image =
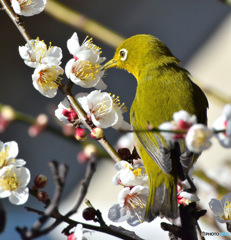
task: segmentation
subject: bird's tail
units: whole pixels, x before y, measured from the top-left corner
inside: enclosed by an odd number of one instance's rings
[[[145,216],[145,220],[149,222],[153,220],[156,216],[164,217],[172,219],[174,219],[178,217],[179,213],[177,202],[177,178],[170,174],[166,174],[164,173],[160,170],[159,172],[155,172],[154,176],[152,171],[149,173],[150,189],[149,197],[147,203]]]

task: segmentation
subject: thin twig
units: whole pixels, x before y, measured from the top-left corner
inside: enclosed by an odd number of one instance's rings
[[[12,20],[15,25],[20,32],[21,34],[24,38],[27,43],[30,39],[30,37],[25,29],[22,18],[21,17],[16,15],[13,10],[9,5],[6,0],[0,0],[1,3],[4,9],[8,15]]]
[[[92,127],[88,125],[87,121],[86,123],[86,118],[87,118],[86,114],[82,109],[75,99],[70,91],[68,91],[66,97],[74,111],[76,112],[79,118],[79,119],[84,126],[90,131],[92,131]],[[106,138],[106,137],[101,138],[103,139],[98,140],[98,141],[104,148],[112,158],[115,162],[117,162],[121,160],[121,159],[119,155],[114,149],[111,145]]]
[[[55,190],[54,194],[50,203],[43,213],[40,213],[41,217],[34,223],[33,227],[29,230],[26,228],[21,228],[17,227],[16,229],[20,234],[23,240],[24,239],[31,239],[39,237],[48,233],[52,230],[55,229],[50,226],[41,231],[41,229],[48,219],[52,216],[60,216],[57,210],[58,204],[59,204],[65,183],[67,171],[68,169],[66,165],[64,164],[59,165],[56,161],[52,161],[54,162],[50,162],[50,166],[53,173],[53,177],[55,181]]]
[[[80,191],[79,196],[75,205],[65,216],[66,217],[68,217],[75,213],[76,213],[80,206],[83,201],[84,200],[88,190],[89,185],[94,174],[96,170],[96,159],[97,159],[95,154],[92,154],[86,170],[85,177],[82,181]]]

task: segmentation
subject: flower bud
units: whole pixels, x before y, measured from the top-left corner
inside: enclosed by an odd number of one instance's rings
[[[38,189],[43,188],[47,185],[48,180],[46,176],[41,174],[39,174],[39,176],[38,174],[34,180],[34,188]]]
[[[37,199],[42,202],[45,203],[49,200],[49,198],[48,194],[44,191],[39,191],[37,194]]]
[[[96,215],[96,210],[94,208],[90,207],[86,208],[83,210],[83,211],[82,215],[85,220],[94,220]]]
[[[11,123],[15,118],[15,113],[13,108],[9,106],[6,105],[4,106],[0,109],[0,133],[4,132]]]
[[[2,107],[1,110],[1,114],[6,120],[11,121],[15,119],[15,112],[13,108],[7,105],[6,105]]]
[[[118,148],[118,153],[120,157],[124,160],[126,160],[130,159],[131,155],[130,150],[127,148],[120,148],[119,150]]]
[[[87,133],[84,129],[80,128],[77,128],[76,132],[75,133],[75,138],[80,141],[82,141],[86,139],[87,137]]]
[[[103,129],[99,128],[100,127],[95,127],[91,132],[91,134],[90,134],[93,139],[99,140],[104,137],[104,134]]]
[[[30,137],[36,137],[47,127],[48,123],[48,118],[46,114],[39,114],[36,119],[36,120],[35,124],[29,127],[28,132]]]

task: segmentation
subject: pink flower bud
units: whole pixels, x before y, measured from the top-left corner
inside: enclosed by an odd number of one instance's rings
[[[75,132],[75,129],[72,124],[63,124],[62,129],[63,134],[66,136],[71,137],[69,136],[74,136]]]
[[[46,176],[41,174],[39,174],[39,176],[38,174],[34,180],[34,188],[38,189],[43,188],[47,185],[48,180]]]
[[[66,118],[67,116],[67,120],[71,123],[73,123],[78,117],[78,116],[74,110],[70,107],[69,109],[64,109],[63,108],[62,113]]]
[[[35,124],[29,127],[28,132],[31,137],[35,137],[39,135],[46,127],[48,123],[48,118],[46,114],[39,114],[36,119],[36,120]]]
[[[77,128],[76,132],[75,133],[75,138],[80,141],[85,140],[87,137],[87,132],[83,129],[81,128]]]
[[[42,202],[45,203],[49,200],[49,198],[48,194],[44,191],[39,191],[37,194],[37,199]]]
[[[103,129],[99,128],[100,127],[95,127],[91,132],[91,134],[90,134],[93,139],[99,140],[104,137],[104,134]]]

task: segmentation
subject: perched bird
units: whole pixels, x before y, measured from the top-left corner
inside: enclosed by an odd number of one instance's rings
[[[130,112],[130,120],[134,130],[135,145],[138,152],[143,161],[150,183],[150,191],[144,220],[151,221],[158,215],[168,218],[174,219],[178,216],[177,197],[177,181],[180,175],[182,178],[182,161],[185,172],[191,167],[192,163],[199,156],[189,152],[183,142],[170,146],[160,134],[149,131],[140,131],[148,128],[149,125],[157,127],[164,122],[172,120],[173,113],[181,110],[185,110],[191,114],[195,114],[199,123],[207,124],[207,111],[208,103],[206,97],[201,89],[196,84],[191,81],[188,71],[179,66],[180,61],[173,55],[166,45],[157,38],[153,36],[144,34],[140,34],[131,37],[125,40],[116,50],[114,57],[104,65],[103,70],[114,67],[126,70],[134,75],[137,81],[137,85],[136,94]]]

